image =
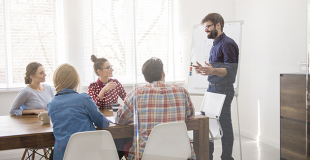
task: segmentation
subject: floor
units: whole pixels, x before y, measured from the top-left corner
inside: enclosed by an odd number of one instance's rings
[[[258,143],[257,141],[241,136],[242,156],[242,160],[280,160],[280,149],[271,146],[263,143]],[[239,141],[238,134],[235,138],[234,144],[233,155],[234,160],[241,160],[240,153]],[[221,160],[221,157],[220,159],[222,149],[221,148],[221,140],[216,140],[215,143],[214,153],[213,155],[214,160]]]
[[[245,137],[241,137],[242,153],[242,160],[280,160],[280,150],[277,148],[261,143],[259,143],[256,141]],[[0,160],[20,160],[24,150],[22,149],[18,149],[16,150],[0,151]],[[241,160],[240,157],[239,141],[237,136],[234,138],[236,138],[234,144],[233,156],[235,160]],[[220,159],[221,151],[221,140],[216,140],[215,143],[214,160],[222,160]],[[36,158],[36,160],[38,159],[40,158]]]

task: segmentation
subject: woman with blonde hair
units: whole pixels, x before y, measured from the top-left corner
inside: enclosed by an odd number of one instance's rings
[[[13,115],[35,114],[41,114],[39,113],[47,110],[47,102],[54,97],[54,93],[51,87],[47,84],[42,84],[40,83],[45,82],[45,78],[46,76],[44,67],[40,63],[36,62],[32,62],[27,65],[26,69],[26,73],[24,78],[25,80],[25,84],[27,84],[27,86],[19,92],[12,105],[10,110],[10,114]]]
[[[124,100],[127,94],[124,88],[118,80],[109,77],[113,77],[113,70],[112,66],[107,59],[103,58],[98,58],[94,55],[92,55],[91,58],[92,62],[94,62],[93,69],[94,67],[94,71],[98,77],[97,81],[90,84],[88,88],[88,93],[92,98],[100,110],[101,109],[108,108],[112,108],[112,104],[117,104],[118,102],[118,97],[119,97],[123,100]]]
[[[80,81],[78,73],[74,67],[67,63],[59,66],[55,71],[53,76],[53,80],[55,88],[57,93],[53,99],[48,102],[47,106],[49,115],[51,119],[53,127],[53,132],[55,140],[53,155],[53,160],[62,160],[66,149],[67,144],[72,134],[77,132],[90,131],[94,131],[96,126],[100,128],[105,128],[109,126],[109,122],[103,114],[99,110],[96,105],[88,94],[84,93],[79,94],[77,91]]]

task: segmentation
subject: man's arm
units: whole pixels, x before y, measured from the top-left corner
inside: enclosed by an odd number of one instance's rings
[[[191,119],[193,119],[195,116],[195,109],[193,105],[187,90],[184,88],[183,87],[185,98],[185,102],[186,100],[185,107],[185,116],[186,120]]]
[[[123,125],[129,123],[131,119],[133,116],[133,102],[136,100],[134,94],[135,96],[134,91],[134,90],[130,93],[129,93],[125,99],[123,107],[122,105],[121,105],[117,112],[115,119],[116,124],[120,124]]]
[[[239,50],[237,46],[232,44],[233,43],[227,43],[223,45],[221,49],[223,53],[224,57],[224,67],[226,68],[227,72],[227,76],[231,77],[236,75],[238,66],[238,62]]]

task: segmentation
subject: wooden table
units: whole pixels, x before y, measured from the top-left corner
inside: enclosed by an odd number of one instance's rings
[[[9,116],[0,116],[0,150],[4,150],[24,148],[31,148],[53,146],[55,141],[51,124],[43,124],[37,117],[37,115],[10,116]],[[202,160],[209,160],[209,118],[201,115],[196,115],[193,120],[186,121],[187,126],[188,130],[194,130],[194,150],[196,154],[197,159]],[[104,129],[110,131],[114,139],[130,137],[134,136],[134,124],[120,125],[110,124],[110,126]],[[111,111],[107,110],[100,110],[106,117],[114,115]]]

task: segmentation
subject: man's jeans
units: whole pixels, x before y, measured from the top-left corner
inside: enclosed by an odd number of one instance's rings
[[[222,157],[221,155],[222,160],[235,160],[232,156],[233,143],[234,139],[232,126],[231,117],[231,103],[234,96],[234,89],[233,84],[223,84],[225,85],[217,84],[212,84],[210,83],[207,91],[210,92],[222,94],[225,94],[226,96],[221,113],[220,118],[219,120],[223,131],[223,137],[221,138],[222,142]],[[213,160],[214,144],[214,142],[209,142],[209,154],[210,160]]]

